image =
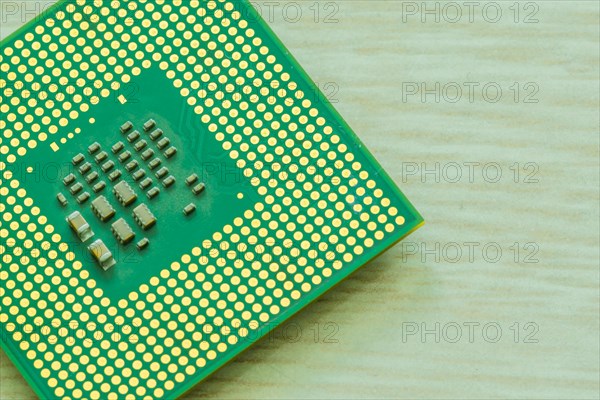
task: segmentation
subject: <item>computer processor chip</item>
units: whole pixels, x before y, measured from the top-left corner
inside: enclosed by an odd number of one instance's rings
[[[152,0],[61,1],[0,44],[0,322],[3,348],[41,398],[80,399],[128,399],[176,398],[364,264],[421,225],[423,220],[247,1]]]

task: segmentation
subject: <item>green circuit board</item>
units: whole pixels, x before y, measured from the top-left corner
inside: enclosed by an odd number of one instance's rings
[[[62,1],[0,43],[0,322],[2,347],[41,398],[82,399],[153,399],[178,397],[334,285],[421,225],[424,221],[247,1],[149,0]]]

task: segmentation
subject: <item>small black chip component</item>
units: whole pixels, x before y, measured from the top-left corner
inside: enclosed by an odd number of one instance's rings
[[[109,180],[112,182],[113,182],[121,177],[122,174],[120,170],[116,170],[114,171],[108,175]]]
[[[158,139],[163,135],[163,131],[160,129],[156,129],[149,135],[152,141],[154,141]]]
[[[88,249],[96,261],[104,271],[106,271],[113,267],[116,263],[111,252],[101,239],[98,239],[89,246],[88,245]]]
[[[171,175],[170,175],[162,181],[162,183],[165,188],[169,188],[170,187],[176,182],[175,177],[174,177]]]
[[[148,149],[141,153],[141,158],[145,161],[154,156],[154,150],[150,149]]]
[[[155,175],[158,179],[162,179],[163,178],[169,174],[169,172],[168,168],[164,167],[161,167],[155,174]]]
[[[111,225],[111,230],[113,234],[121,244],[127,244],[133,240],[135,236],[135,234],[132,229],[123,218],[120,218]]]
[[[88,149],[89,154],[93,155],[94,154],[100,150],[100,144],[96,142],[95,142],[89,146]]]
[[[165,137],[161,139],[157,142],[157,147],[161,150],[170,145],[170,140],[167,138]]]
[[[98,193],[105,189],[106,185],[107,184],[103,181],[101,181],[99,182],[93,186],[93,189],[94,193]]]
[[[60,193],[56,196],[57,198],[57,200],[61,206],[65,207],[68,203],[67,198],[61,193]]]
[[[97,217],[103,222],[105,222],[109,220],[115,215],[116,211],[108,201],[105,196],[100,196],[91,202],[91,206],[92,210]]]
[[[87,192],[85,192],[81,194],[77,197],[77,202],[80,204],[82,204],[88,201],[90,197],[90,194]]]
[[[113,192],[118,200],[122,205],[127,206],[133,203],[137,198],[137,196],[133,190],[126,181],[121,181],[113,188]]]
[[[73,195],[75,195],[80,192],[83,188],[83,185],[80,183],[75,183],[70,189],[70,193]]]
[[[183,212],[185,216],[187,216],[195,212],[196,210],[196,205],[192,203],[191,203],[184,207]]]
[[[97,172],[94,171],[92,172],[85,177],[87,178],[85,178],[88,183],[92,183],[96,180],[97,180],[99,176]]]
[[[87,173],[91,170],[92,166],[89,162],[85,162],[79,169],[79,171],[82,175]]]
[[[128,151],[124,151],[126,152],[121,153],[118,158],[121,163],[125,162],[131,157],[131,153]]]
[[[196,195],[198,195],[204,191],[205,189],[205,184],[201,182],[202,183],[200,183],[196,185],[192,188],[192,192]]]
[[[134,219],[143,230],[147,230],[156,224],[156,218],[150,210],[146,204],[141,204],[135,208],[134,207],[133,214]]]
[[[127,136],[127,141],[131,143],[134,142],[140,138],[140,134],[137,130],[131,133]]]
[[[84,161],[85,158],[83,154],[81,153],[80,153],[75,156],[74,156],[72,160],[72,164],[76,166],[77,165]]]
[[[115,154],[116,154],[123,150],[124,146],[123,142],[120,141],[116,143],[111,147],[111,151]]]
[[[133,128],[133,124],[129,121],[127,121],[120,127],[121,133],[125,134]]]
[[[153,199],[159,195],[160,194],[160,190],[158,187],[154,187],[147,192],[147,196],[149,199]]]
[[[115,164],[112,160],[110,160],[106,162],[101,166],[102,171],[106,173],[114,168]]]
[[[187,178],[186,177],[186,181],[185,181],[187,186],[190,186],[197,182],[199,178],[197,174],[194,173]]]
[[[177,151],[178,150],[174,147],[170,147],[163,153],[166,159],[167,157],[167,159],[171,158],[176,155]]]
[[[156,126],[156,122],[152,119],[151,119],[144,123],[143,128],[145,132],[147,132],[154,128]]]
[[[131,161],[125,165],[125,169],[129,172],[130,172],[134,170],[139,166],[139,164],[137,160],[133,160]]]
[[[144,149],[147,146],[147,142],[146,141],[142,139],[134,144],[134,146],[135,150],[139,152],[140,151]]]
[[[144,190],[151,186],[153,182],[151,178],[147,177],[140,182],[139,187],[143,190]]]
[[[151,170],[153,170],[161,165],[162,162],[161,161],[159,158],[155,158],[149,162],[148,165]]]
[[[141,169],[138,170],[132,174],[134,181],[138,181],[143,178],[146,174],[145,170]]]
[[[142,238],[136,245],[136,246],[138,250],[142,250],[149,246],[149,242],[150,243],[148,238]]]
[[[85,219],[79,211],[75,211],[66,218],[67,222],[71,228],[77,235],[82,242],[84,242],[91,238],[94,234],[89,225]]]
[[[76,179],[75,175],[71,173],[72,174],[67,175],[63,180],[64,185],[67,186],[71,185]]]
[[[100,164],[101,163],[108,158],[108,153],[104,151],[101,152],[95,156],[95,159],[96,163]]]

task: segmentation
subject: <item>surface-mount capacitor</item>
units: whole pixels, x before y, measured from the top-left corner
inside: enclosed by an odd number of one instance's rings
[[[141,153],[141,158],[145,161],[149,159],[155,155],[154,150],[151,149],[147,149]]]
[[[205,190],[205,185],[204,183],[200,183],[196,185],[192,188],[192,192],[196,195],[198,195],[201,193]]]
[[[108,153],[104,151],[103,151],[99,153],[95,156],[95,162],[99,164],[106,160],[108,157]]]
[[[61,193],[60,193],[58,194],[57,195],[57,200],[61,206],[65,207],[68,203],[68,201],[66,197]]]
[[[122,163],[126,162],[130,157],[131,159],[131,153],[128,151],[124,151],[126,152],[121,153],[118,158],[121,163]]]
[[[130,131],[133,127],[133,126],[132,122],[128,121],[121,125],[120,129],[121,133],[125,134],[126,133]]]
[[[136,171],[132,174],[134,181],[138,181],[143,178],[146,174],[145,170],[141,169],[140,169]]]
[[[105,189],[106,185],[107,184],[103,181],[100,181],[94,185],[92,189],[93,189],[94,193],[98,193]]]
[[[91,238],[94,234],[90,226],[82,215],[79,211],[75,211],[69,215],[66,220],[70,227],[77,235],[82,242],[84,242]]]
[[[83,162],[85,158],[83,154],[80,153],[75,156],[74,156],[72,160],[72,164],[76,166]]]
[[[82,204],[86,202],[90,199],[90,194],[87,192],[83,192],[82,194],[78,195],[76,199],[79,204]]]
[[[140,134],[137,130],[127,135],[127,141],[131,143],[133,143],[134,142],[140,138]]]
[[[112,172],[108,175],[110,181],[113,182],[120,178],[122,174],[123,173],[119,170],[116,170]]]
[[[151,199],[153,199],[157,197],[160,193],[160,189],[158,187],[154,187],[151,189],[146,193],[148,198]]]
[[[100,149],[100,144],[96,142],[88,146],[88,153],[92,155],[99,151]]]
[[[163,131],[161,129],[157,129],[152,132],[151,132],[149,136],[150,136],[151,140],[154,141],[158,139],[163,135]]]
[[[79,167],[79,171],[83,176],[83,174],[87,174],[92,168],[92,164],[88,162],[85,163]]]
[[[68,186],[72,184],[76,180],[76,176],[75,175],[71,173],[72,174],[68,174],[63,180],[63,184],[66,186]]]
[[[130,172],[138,168],[139,164],[137,160],[133,160],[131,161],[125,165],[125,169],[129,172]]]
[[[157,142],[157,147],[161,150],[165,148],[170,144],[170,140],[168,138],[164,137]]]
[[[69,188],[71,194],[74,195],[78,194],[83,189],[83,185],[80,183],[76,183]]]
[[[150,242],[148,238],[144,238],[137,242],[136,246],[138,250],[142,250],[148,247],[148,246]]]
[[[102,171],[106,173],[114,168],[115,164],[112,160],[110,160],[106,162],[101,166]]]
[[[146,121],[143,126],[144,131],[147,132],[154,128],[156,125],[156,123],[154,119],[149,119],[151,120]]]
[[[155,175],[158,179],[162,179],[163,178],[169,174],[169,172],[168,168],[164,167],[161,167],[155,174]]]
[[[194,184],[198,181],[199,178],[197,174],[196,175],[195,173],[187,177],[185,181],[187,186],[190,186]]]
[[[115,154],[116,154],[123,150],[124,146],[123,142],[120,141],[116,143],[111,147],[111,151]]]
[[[170,147],[162,154],[166,157],[165,158],[169,159],[175,156],[177,152],[177,150],[174,146]]]
[[[88,249],[96,261],[102,269],[106,271],[113,267],[116,263],[113,256],[111,252],[106,245],[101,239],[98,239],[88,246]]]
[[[144,190],[151,186],[153,182],[151,178],[147,177],[140,182],[139,187],[143,190]]]
[[[162,181],[163,186],[166,188],[168,188],[175,184],[176,180],[172,175],[170,175]]]
[[[148,163],[148,167],[152,170],[153,170],[160,166],[162,162],[161,161],[159,158],[155,158]]]
[[[192,203],[191,203],[184,207],[183,211],[184,215],[188,216],[196,211],[196,205]]]

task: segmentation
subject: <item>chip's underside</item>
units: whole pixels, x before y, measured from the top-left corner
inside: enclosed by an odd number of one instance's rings
[[[3,348],[41,398],[96,399],[173,398],[179,396],[307,304],[420,225],[422,219],[281,44],[248,2],[182,0],[62,1],[1,43],[0,74],[0,319]]]

